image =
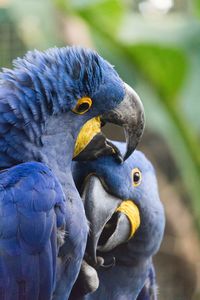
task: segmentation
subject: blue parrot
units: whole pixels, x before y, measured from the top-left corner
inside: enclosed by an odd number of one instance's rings
[[[70,299],[100,300],[104,299],[115,300],[149,300],[156,299],[156,282],[154,269],[152,261],[152,257],[158,250],[163,237],[165,222],[164,210],[159,197],[156,177],[154,169],[152,165],[142,152],[135,150],[133,154],[123,163],[119,164],[113,157],[105,156],[101,157],[94,161],[86,162],[75,162],[73,168],[73,173],[76,185],[82,196],[86,214],[90,227],[85,257],[86,261],[97,270],[97,274],[99,279],[99,286],[95,292],[84,295],[84,279],[81,275],[74,287]],[[116,142],[115,144],[123,153],[125,150],[125,145]]]
[[[137,94],[127,85],[120,78],[112,66],[94,51],[77,47],[52,48],[44,52],[35,50],[27,53],[24,58],[15,59],[13,69],[3,69],[0,75],[0,250],[0,300],[32,300],[67,299],[78,274],[85,250],[88,232],[88,226],[82,201],[75,186],[71,171],[71,165],[72,159],[93,159],[105,153],[118,159],[122,159],[117,148],[108,141],[101,132],[101,122],[113,122],[124,127],[127,139],[127,149],[124,160],[130,155],[136,146],[143,131],[144,121],[143,107]]]

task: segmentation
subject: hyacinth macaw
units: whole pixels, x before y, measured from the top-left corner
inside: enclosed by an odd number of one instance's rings
[[[86,162],[74,162],[73,173],[77,187],[81,194],[84,204],[86,215],[90,225],[90,230],[85,257],[86,261],[96,268],[99,281],[99,286],[95,292],[84,295],[84,277],[80,276],[72,292],[70,299],[99,300],[105,299],[114,300],[136,300],[134,299],[145,300],[156,299],[156,291],[155,276],[152,261],[152,256],[158,251],[163,235],[165,223],[165,219],[163,207],[159,197],[156,177],[154,169],[152,165],[141,151],[135,151],[124,163],[120,164],[112,157],[104,156],[94,161]],[[114,144],[124,153],[125,148],[124,144],[119,142]]]
[[[139,98],[135,92],[121,80],[112,66],[95,52],[91,50],[74,47],[52,48],[44,52],[34,51],[28,52],[24,58],[15,60],[13,69],[4,69],[0,75],[0,253],[0,300],[24,300],[67,299],[79,271],[85,249],[88,231],[88,227],[82,202],[73,180],[71,170],[71,159],[91,159],[97,157],[103,153],[113,154],[116,158],[120,156],[116,147],[107,141],[101,133],[101,120],[115,123],[124,127],[127,139],[127,150],[125,158],[129,156],[136,146],[142,133],[144,122],[143,107]]]

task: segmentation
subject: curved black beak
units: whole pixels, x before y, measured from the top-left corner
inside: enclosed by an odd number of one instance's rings
[[[110,251],[119,245],[123,243],[127,242],[130,237],[131,233],[131,223],[129,219],[126,215],[119,211],[117,211],[123,201],[120,199],[111,195],[105,190],[101,181],[97,176],[91,175],[87,180],[83,191],[82,198],[84,203],[86,215],[90,225],[90,231],[88,239],[87,247],[86,251],[90,258],[91,263],[94,265],[98,265],[97,258],[97,251],[102,252],[106,252]]]
[[[127,159],[132,153],[135,149],[142,135],[145,123],[144,113],[144,109],[141,101],[139,97],[135,91],[128,85],[124,82],[125,90],[125,94],[124,98],[120,104],[114,109],[108,112],[104,113],[101,117],[101,121],[104,125],[107,122],[115,124],[123,127],[124,129],[127,146],[126,153],[123,159],[119,150],[113,145],[111,141],[107,140],[103,133],[100,131],[95,135],[93,137],[86,147],[76,156],[75,155],[74,160],[92,160],[97,158],[103,155],[114,155],[120,163],[121,162]]]
[[[135,149],[143,133],[145,123],[144,110],[143,105],[138,95],[128,84],[124,83],[125,87],[125,96],[123,100],[115,109],[104,114],[101,118],[103,122],[109,122],[123,127],[124,129],[127,146],[126,155],[125,153],[124,160],[125,160],[130,156]]]

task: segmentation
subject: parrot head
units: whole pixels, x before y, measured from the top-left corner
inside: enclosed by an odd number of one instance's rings
[[[154,169],[152,165],[142,152],[135,150],[133,154],[121,165],[111,156],[103,157],[99,158],[95,161],[74,163],[73,172],[76,185],[81,194],[90,226],[90,233],[88,238],[87,253],[94,266],[98,264],[97,256],[105,258],[108,253],[121,260],[130,259],[130,256],[139,255],[148,257],[152,255],[158,250],[163,234],[165,221],[163,207],[159,197],[156,177]],[[125,150],[125,144],[115,142],[115,144],[124,154]]]
[[[66,47],[62,48],[53,48],[43,52],[37,50],[28,52],[24,57],[15,60],[13,69],[4,69],[0,75],[0,143],[1,147],[0,166],[2,168],[24,161],[34,160],[46,162],[51,166],[50,161],[54,160],[56,156],[60,158],[61,165],[65,156],[76,159],[92,159],[104,154],[117,154],[118,151],[115,146],[108,142],[101,132],[102,123],[111,122],[124,127],[127,143],[127,149],[124,159],[128,157],[135,148],[142,134],[144,125],[144,114],[143,107],[139,98],[135,91],[122,81],[112,66],[94,51],[77,47]]]

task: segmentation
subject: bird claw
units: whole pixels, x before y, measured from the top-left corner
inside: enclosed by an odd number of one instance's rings
[[[78,288],[79,292],[81,295],[85,295],[89,293],[92,293],[96,291],[99,285],[99,280],[97,272],[94,267],[93,267],[90,265],[84,260],[83,259],[79,275],[77,280],[76,285]]]
[[[116,263],[116,261],[115,257],[112,257],[111,260],[107,261],[109,262],[105,262],[105,260],[101,257],[97,257],[103,260],[103,263],[102,263],[98,265],[100,268],[107,269],[114,267]]]
[[[96,269],[102,268],[107,269],[111,268],[111,267],[115,266],[116,261],[115,258],[116,257],[113,257],[110,259],[106,261],[105,260],[103,257],[99,256],[97,256],[96,259],[95,263],[91,263],[91,261],[89,260],[91,265]]]

